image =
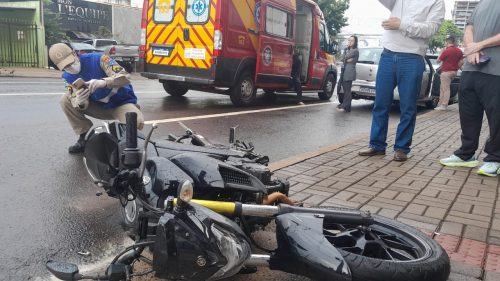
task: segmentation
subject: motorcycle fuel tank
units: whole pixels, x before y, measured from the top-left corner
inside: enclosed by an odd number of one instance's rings
[[[351,281],[352,279],[350,270],[342,255],[323,235],[323,218],[314,214],[294,213],[290,213],[276,217],[276,227],[278,246],[275,255],[272,256],[270,262],[270,268],[305,276],[317,280]]]

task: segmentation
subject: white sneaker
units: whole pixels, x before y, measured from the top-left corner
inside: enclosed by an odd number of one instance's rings
[[[484,162],[484,163],[479,169],[477,172],[480,176],[481,175],[493,177],[498,176],[496,175],[500,174],[500,163],[496,162]]]
[[[440,162],[443,166],[454,167],[467,167],[471,168],[475,167],[480,163],[474,158],[476,157],[473,157],[467,160],[463,160],[457,156],[455,155],[451,155],[450,157],[446,158],[440,160]]]
[[[445,105],[441,105],[437,106],[434,110],[440,111],[444,111],[448,109],[447,108]]]

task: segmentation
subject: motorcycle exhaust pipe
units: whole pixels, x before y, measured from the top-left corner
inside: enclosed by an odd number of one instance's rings
[[[271,258],[270,255],[252,254],[250,258],[245,261],[244,265],[247,266],[258,266],[260,267],[269,266],[270,258]]]

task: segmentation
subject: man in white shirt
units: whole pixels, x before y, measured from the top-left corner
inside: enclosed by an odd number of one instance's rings
[[[383,34],[382,43],[384,49],[379,63],[376,81],[376,94],[372,116],[372,122],[369,148],[358,153],[362,156],[384,155],[387,145],[388,120],[395,88],[397,85],[400,98],[400,109],[401,113],[400,122],[397,129],[394,150],[394,161],[406,161],[409,152],[415,126],[417,107],[417,100],[420,93],[423,73],[425,69],[424,57],[430,40],[436,33],[445,16],[445,5],[443,0],[378,0],[392,12],[390,18],[382,22],[382,26],[385,30]]]

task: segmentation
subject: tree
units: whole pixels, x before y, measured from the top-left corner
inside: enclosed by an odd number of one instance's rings
[[[319,6],[323,12],[325,19],[330,35],[335,36],[340,32],[341,28],[347,25],[347,19],[344,15],[346,10],[349,8],[350,0],[314,0]]]
[[[59,13],[52,12],[51,7],[54,3],[50,0],[43,0],[43,18],[45,30],[45,41],[47,46],[50,46],[56,43],[63,41],[69,41],[69,39],[66,35],[65,31],[61,30],[60,17]]]
[[[463,36],[463,32],[454,24],[452,20],[445,20],[440,27],[436,35],[432,38],[430,43],[429,45],[429,49],[433,52],[434,52],[439,48],[443,48],[445,43],[445,41],[448,36],[454,36],[457,40],[457,42],[460,41]]]

